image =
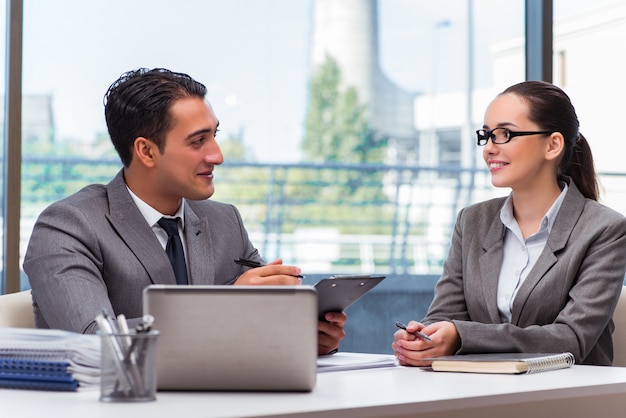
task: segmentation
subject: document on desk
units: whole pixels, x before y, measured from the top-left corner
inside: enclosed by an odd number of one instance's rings
[[[343,352],[339,352],[331,355],[319,356],[317,362],[317,372],[325,372],[364,369],[386,367],[396,367],[398,363],[396,359],[393,355],[366,353]]]
[[[19,328],[2,328],[0,332],[0,387],[4,388],[73,391],[98,388],[100,380],[100,337],[96,335],[85,335],[62,330]]]

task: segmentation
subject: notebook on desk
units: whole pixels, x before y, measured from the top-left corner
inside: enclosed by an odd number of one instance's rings
[[[157,390],[217,390],[240,391],[309,391],[313,389],[316,379],[317,343],[317,293],[311,286],[196,286],[152,285],[145,289],[143,297],[143,312],[155,317],[153,328],[160,332],[157,349]]]

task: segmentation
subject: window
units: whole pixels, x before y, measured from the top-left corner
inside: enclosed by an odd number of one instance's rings
[[[170,0],[123,1],[24,0],[23,135],[21,254],[23,258],[33,224],[43,208],[92,182],[107,183],[121,166],[109,142],[103,115],[102,98],[107,88],[122,72],[139,67],[164,67],[188,73],[208,86],[208,97],[220,120],[220,139],[227,162],[218,169],[215,199],[232,202],[239,206],[253,241],[267,260],[279,256],[306,269],[309,280],[330,274],[375,271],[415,281],[426,293],[432,292],[432,282],[424,279],[439,274],[456,208],[470,201],[464,177],[450,178],[436,174],[437,167],[445,163],[473,171],[478,154],[470,134],[482,117],[482,92],[501,87],[495,68],[499,45],[523,35],[523,2],[453,0],[443,5],[411,0],[391,0],[354,3],[334,0],[185,1],[185,7]],[[430,130],[439,136],[433,155],[423,152],[422,132]],[[499,31],[474,23],[497,15]],[[28,287],[27,277],[22,276],[22,287]],[[329,94],[337,100],[323,101]]]
[[[461,133],[459,129],[453,129],[451,130],[442,130],[437,132],[439,147],[439,165],[447,167],[461,167],[462,160],[461,157]]]
[[[254,241],[266,258],[283,257],[288,262],[307,264],[314,274],[361,271],[374,268],[392,272],[408,270],[437,272],[441,264],[414,258],[416,244],[409,243],[411,234],[433,235],[423,229],[422,210],[413,204],[402,208],[408,218],[401,218],[396,203],[408,196],[414,201],[419,189],[405,182],[417,174],[397,176],[390,172],[341,168],[344,163],[388,166],[453,165],[468,167],[476,152],[466,133],[476,128],[469,97],[493,85],[492,45],[523,34],[522,2],[504,6],[497,0],[479,2],[455,0],[444,6],[406,0],[360,2],[361,10],[350,1],[312,0],[307,2],[279,1],[188,1],[186,8],[172,8],[169,0],[132,1],[24,0],[24,118],[22,186],[22,258],[37,215],[49,204],[92,182],[106,183],[121,166],[107,136],[101,98],[108,87],[122,72],[139,67],[164,67],[188,73],[208,86],[208,96],[220,120],[220,139],[227,163],[221,167],[214,198],[233,202],[239,206]],[[432,127],[439,135],[432,159],[425,160],[419,133]],[[500,31],[476,30],[473,16],[496,16],[504,22]],[[307,246],[319,244],[320,236],[344,242],[338,247],[312,258]],[[323,163],[323,175],[303,174],[302,163]],[[341,199],[322,200],[315,187],[333,188]],[[296,193],[289,192],[289,181],[303,177]],[[437,112],[419,107],[425,99],[437,104]],[[348,216],[356,207],[362,208],[363,220]],[[324,93],[339,98],[330,104],[322,101]],[[343,206],[332,211],[322,210],[335,202]],[[276,164],[290,165],[277,173]],[[257,184],[251,192],[250,184],[251,176]],[[436,234],[441,246],[446,237]],[[27,287],[27,279],[22,276],[22,287]],[[302,244],[302,236],[312,241]]]
[[[164,67],[188,73],[208,86],[208,97],[220,120],[220,141],[227,161],[218,171],[215,199],[232,202],[240,208],[253,241],[267,260],[278,256],[309,269],[312,281],[325,274],[376,271],[402,280],[420,294],[407,314],[418,319],[425,313],[445,254],[456,211],[463,206],[498,193],[491,186],[472,132],[482,125],[483,112],[490,100],[507,86],[524,79],[524,1],[452,0],[442,3],[408,0],[357,2],[333,0],[185,0],[181,3],[170,0],[24,0],[21,254],[23,258],[33,225],[42,208],[92,182],[107,183],[121,166],[109,141],[104,121],[102,98],[109,85],[123,72],[139,67]],[[620,102],[626,88],[619,72],[620,51],[606,50],[623,37],[624,7],[617,1],[555,0],[555,83],[561,83],[571,95],[594,150],[599,171],[621,171],[609,121],[620,120]],[[367,321],[371,327],[387,330],[394,320],[379,301],[367,305],[369,312],[353,311],[350,322]],[[626,206],[626,198],[615,177],[605,176],[607,203]],[[468,175],[452,176],[438,172],[441,166],[455,166]],[[389,342],[382,336],[371,351],[387,351]],[[351,342],[372,340],[351,328]],[[27,277],[21,276],[21,287],[28,288]]]
[[[0,103],[0,127],[2,134],[0,137],[0,189],[2,198],[0,202],[0,212],[2,215],[0,224],[2,227],[0,230],[0,252],[4,257],[5,251],[5,233],[7,225],[4,221],[6,212],[6,194],[7,186],[6,182],[7,162],[8,149],[7,148],[7,139],[8,135],[7,128],[6,108],[7,96],[6,83],[3,83],[0,96],[2,99]],[[7,62],[6,39],[7,28],[6,23],[6,16],[7,6],[6,1],[0,1],[0,53],[3,58],[0,65],[0,78],[5,81],[5,71]],[[0,294],[5,293],[7,289],[5,278],[6,265],[3,258],[0,262],[1,269],[0,270]]]
[[[626,34],[626,5],[619,1],[611,0],[604,0],[592,2],[577,1],[574,8],[571,1],[554,0],[554,83],[564,88],[574,103],[580,120],[580,130],[590,144],[595,161],[596,171],[600,173],[602,203],[626,214],[626,189],[623,177],[624,171],[623,164],[621,138],[614,133],[613,122],[623,120],[623,99],[626,95],[626,82],[621,69],[626,53],[617,46]]]

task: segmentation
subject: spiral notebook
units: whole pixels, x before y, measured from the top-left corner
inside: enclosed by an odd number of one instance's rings
[[[0,357],[0,388],[67,391],[76,391],[82,386],[89,386],[89,383],[97,383],[97,372],[93,373],[93,380],[85,379],[77,373],[75,373],[70,360],[65,360],[61,358],[54,360],[48,360],[46,355],[40,355],[26,354],[27,359],[8,357]],[[19,356],[23,354],[13,354]]]
[[[477,373],[506,374],[527,374],[561,369],[571,367],[574,363],[574,356],[570,353],[567,352],[563,353],[497,353],[473,354],[446,356],[428,359],[432,361],[431,367],[435,371]]]
[[[23,360],[11,358],[0,358],[0,387],[4,388],[19,389],[51,390],[68,391],[76,391],[79,387],[79,382],[72,373],[70,363],[65,361],[33,360]]]
[[[20,328],[5,328],[0,330],[0,388],[66,391],[76,391],[82,389],[89,389],[98,387],[100,371],[100,338],[95,335],[85,335],[59,330]]]

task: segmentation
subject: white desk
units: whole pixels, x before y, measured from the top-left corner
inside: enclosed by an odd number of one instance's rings
[[[626,368],[575,366],[569,369],[528,375],[492,375],[439,373],[404,367],[323,373],[319,374],[316,387],[312,393],[223,393],[213,392],[185,393],[159,392],[155,402],[106,404],[98,401],[99,391],[73,393],[30,391],[0,389],[0,417],[31,417],[98,418],[148,418],[175,417],[198,418],[225,417],[396,417],[449,417],[459,415],[465,418],[482,417],[534,417],[555,416],[580,417],[626,417]]]

